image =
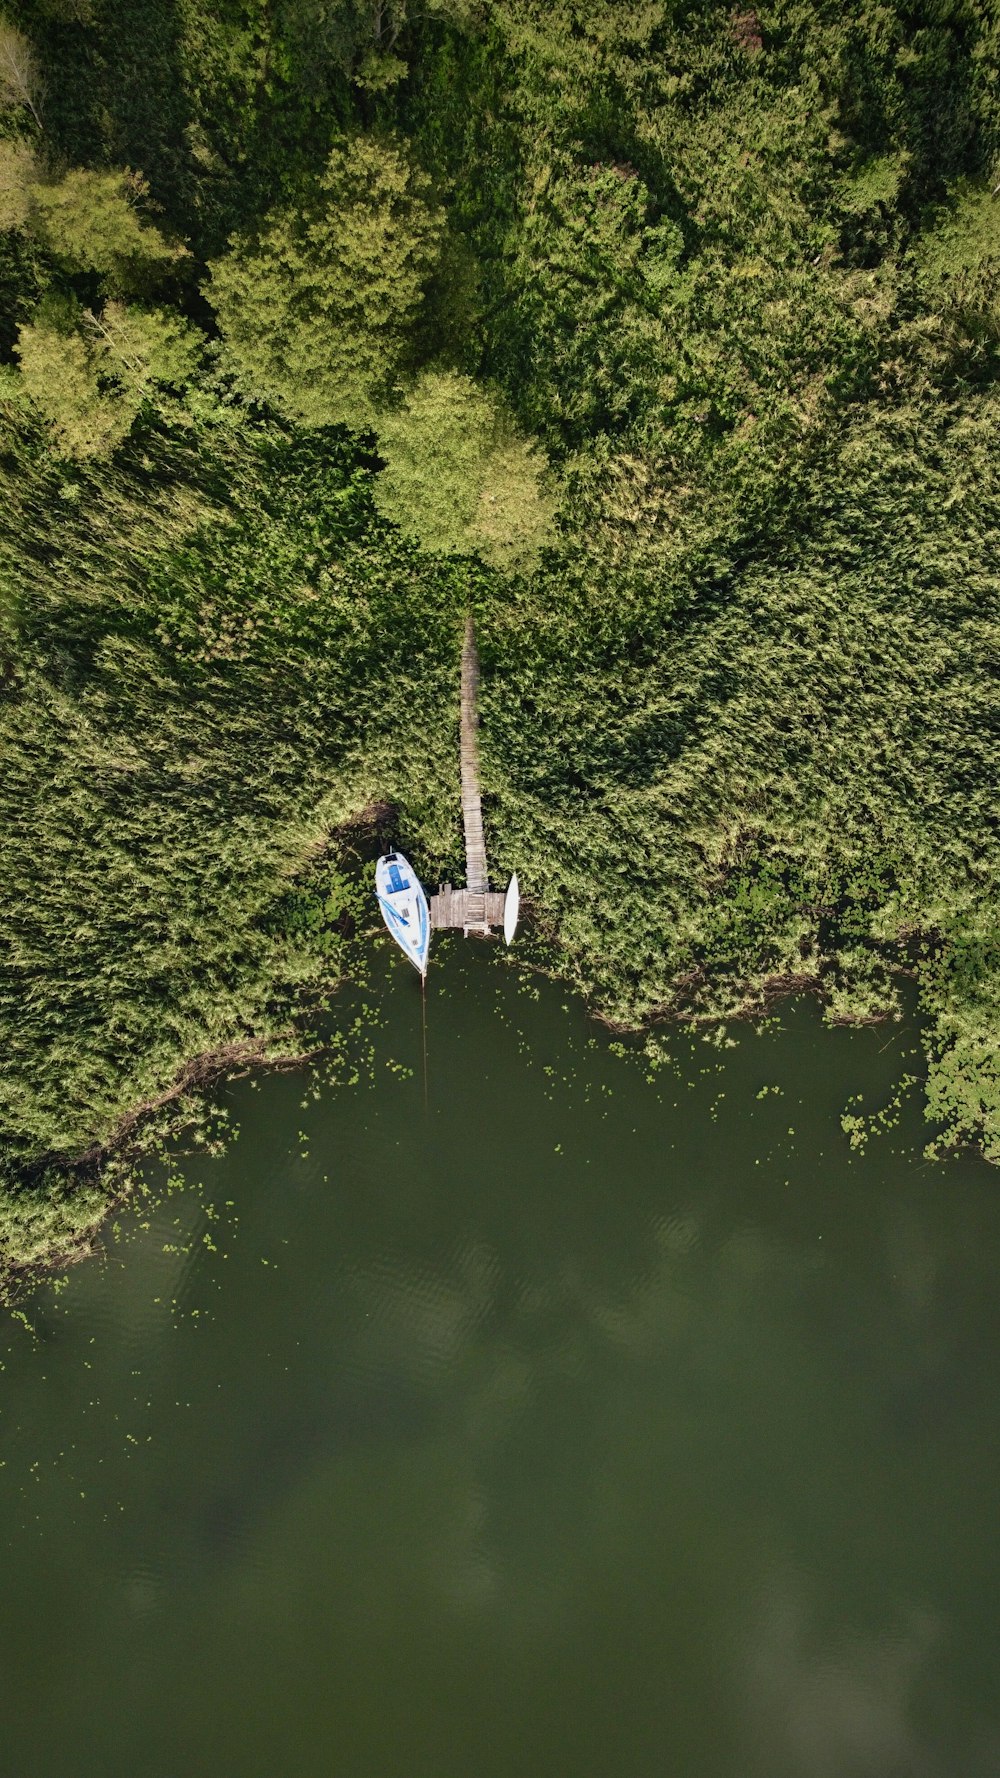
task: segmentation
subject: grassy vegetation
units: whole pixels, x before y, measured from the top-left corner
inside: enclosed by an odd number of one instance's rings
[[[473,602],[482,648],[487,819],[497,872],[515,864],[537,913],[537,944],[610,1018],[721,1017],[763,1006],[780,983],[812,983],[838,1019],[892,1015],[900,966],[916,970],[927,1020],[928,1112],[940,1141],[975,1141],[1000,1160],[1000,961],[996,798],[1000,750],[992,687],[999,645],[1000,27],[980,0],[844,7],[783,0],[756,9],[590,0],[304,5],[25,0],[9,17],[24,87],[0,92],[0,752],[2,1147],[1,1255],[23,1261],[93,1220],[101,1186],[75,1186],[63,1163],[105,1141],[132,1108],[159,1098],[190,1059],[235,1044],[282,1045],[295,1008],[350,966],[339,921],[351,893],[334,835],[362,807],[388,802],[426,876],[458,868],[454,695],[463,612]]]
[[[0,908],[5,966],[0,1015],[8,1049],[0,1096],[10,1191],[23,1191],[23,1168],[77,1155],[113,1135],[124,1112],[161,1094],[187,1059],[251,1038],[286,1049],[293,1008],[343,972],[345,942],[337,928],[351,893],[331,834],[380,796],[400,803],[406,825],[449,861],[455,759],[436,715],[452,694],[455,573],[422,560],[395,536],[375,532],[364,474],[326,439],[320,447],[272,429],[210,443],[159,436],[154,467],[127,456],[112,469],[57,471],[45,462],[18,476],[16,645],[0,725],[6,808],[0,839],[5,880],[19,888]]]

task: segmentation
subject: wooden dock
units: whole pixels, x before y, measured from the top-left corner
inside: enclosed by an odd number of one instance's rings
[[[479,665],[471,613],[467,619],[462,655],[460,744],[462,809],[465,841],[467,890],[474,895],[484,895],[488,888],[488,878],[479,775],[478,732]]]
[[[466,890],[453,888],[451,884],[445,883],[429,899],[431,930],[461,930],[467,936],[470,932],[484,933],[503,925],[505,896],[503,892],[476,893]]]
[[[479,668],[472,614],[467,617],[462,654],[460,736],[461,795],[466,861],[466,887],[457,889],[446,882],[429,899],[431,926],[433,930],[461,930],[466,936],[470,933],[488,934],[492,929],[503,926],[505,894],[490,891],[481,801],[478,744],[478,706]]]

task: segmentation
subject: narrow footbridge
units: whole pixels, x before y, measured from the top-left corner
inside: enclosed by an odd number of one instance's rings
[[[432,930],[457,929],[466,933],[485,933],[503,926],[505,895],[489,889],[488,872],[481,802],[478,739],[478,710],[479,664],[471,613],[467,619],[462,654],[460,738],[461,793],[466,859],[466,886],[463,890],[445,882],[430,898],[430,918]]]

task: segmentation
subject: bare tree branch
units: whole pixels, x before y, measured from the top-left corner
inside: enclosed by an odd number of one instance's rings
[[[29,110],[40,132],[44,129],[38,107],[41,99],[42,83],[34,52],[28,40],[5,20],[0,20],[0,103],[10,106],[24,106]]]

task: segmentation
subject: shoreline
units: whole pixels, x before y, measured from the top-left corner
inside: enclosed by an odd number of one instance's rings
[[[224,1081],[244,1078],[256,1070],[290,1071],[325,1053],[325,1044],[270,1055],[266,1038],[234,1041],[190,1059],[165,1091],[124,1113],[111,1136],[73,1158],[49,1155],[25,1171],[25,1190],[30,1191],[32,1177],[39,1179],[50,1173],[61,1174],[66,1181],[97,1188],[117,1164],[124,1170],[121,1180],[109,1182],[108,1194],[93,1219],[64,1246],[54,1246],[50,1253],[22,1262],[0,1263],[0,1306],[8,1308],[20,1293],[46,1277],[93,1256],[99,1232],[109,1216],[129,1202],[134,1184],[124,1171],[151,1153],[155,1140],[181,1130],[190,1119],[181,1118],[173,1127],[168,1118],[159,1130],[156,1118],[179,1104],[186,1094],[201,1095]]]
[[[226,1078],[237,1079],[259,1068],[283,1071],[298,1067],[324,1052],[326,1045],[307,1042],[295,1047],[296,1020],[309,1018],[315,986],[290,1011],[286,1009],[279,1029],[268,1036],[235,1037],[182,1061],[166,1087],[122,1110],[107,1136],[74,1154],[51,1150],[20,1166],[13,1193],[44,1193],[44,1180],[59,1181],[69,1196],[75,1188],[98,1190],[106,1181],[107,1189],[100,1206],[66,1242],[58,1242],[47,1252],[24,1260],[0,1256],[0,1306],[36,1281],[89,1256],[103,1222],[128,1200],[132,1188],[125,1171],[172,1129],[170,1113],[187,1095],[202,1095]],[[375,799],[305,847],[288,874],[292,884],[327,854],[344,851],[354,841],[377,839],[380,829],[395,819],[394,805]],[[323,997],[333,997],[349,978],[341,973],[322,984]],[[116,1166],[123,1170],[120,1181],[112,1176]]]
[[[25,1262],[0,1263],[0,1305],[7,1307],[34,1284],[93,1255],[98,1235],[107,1218],[129,1201],[134,1186],[127,1170],[151,1152],[156,1138],[180,1131],[189,1120],[182,1117],[173,1126],[168,1115],[159,1130],[156,1121],[190,1094],[203,1095],[224,1081],[241,1079],[257,1071],[289,1072],[324,1054],[329,1045],[314,1043],[271,1053],[272,1039],[258,1037],[233,1040],[187,1060],[166,1089],[123,1113],[110,1137],[73,1157],[48,1155],[24,1173],[26,1182],[52,1172],[97,1188],[116,1166],[123,1168],[120,1180],[108,1179],[109,1193],[94,1217],[68,1244]],[[803,993],[822,1001],[823,981],[811,973],[769,977],[759,985],[756,1001],[720,1016],[661,1009],[635,1024],[617,1021],[585,1002],[587,1016],[613,1034],[633,1036],[675,1026],[721,1027],[731,1022],[746,1024],[772,1016],[774,1007]],[[891,1011],[879,1014],[831,1017],[832,1026],[872,1027],[892,1021]],[[559,971],[533,963],[530,971],[578,992]],[[338,830],[338,834],[372,825],[364,816]],[[894,973],[912,979],[913,971],[902,963]],[[333,994],[349,980],[343,975],[328,990]]]

